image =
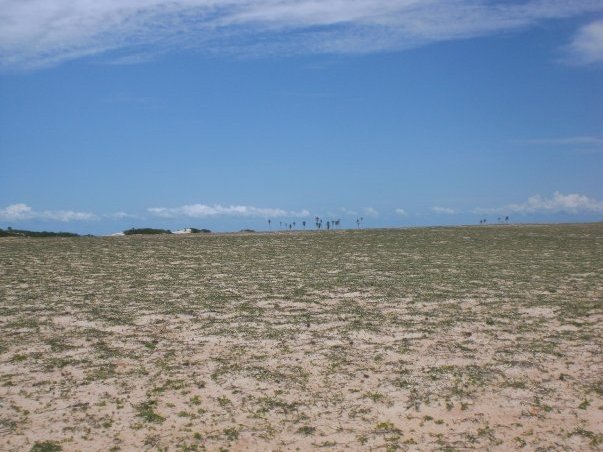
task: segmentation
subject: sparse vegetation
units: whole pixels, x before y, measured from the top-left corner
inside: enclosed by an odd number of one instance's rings
[[[388,450],[531,449],[597,450],[603,443],[602,339],[603,299],[603,225],[511,226],[390,230],[340,230],[330,218],[320,232],[292,232],[273,234],[169,234],[121,238],[0,240],[0,450],[26,450],[153,449],[224,450],[252,444],[259,449],[339,449]]]
[[[141,417],[144,421],[148,422],[157,423],[162,423],[165,419],[164,417],[158,414],[155,410],[157,403],[155,400],[151,400],[144,402],[140,403],[136,408],[137,412],[137,416]]]
[[[33,445],[29,452],[58,452],[63,450],[61,446],[57,443],[53,441],[44,441],[40,442],[35,442],[34,447]]]

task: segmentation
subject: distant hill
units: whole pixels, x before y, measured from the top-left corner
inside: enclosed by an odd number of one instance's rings
[[[0,237],[78,237],[81,235],[67,232],[60,232],[38,231],[19,230],[15,229],[9,228],[6,230],[0,229]]]

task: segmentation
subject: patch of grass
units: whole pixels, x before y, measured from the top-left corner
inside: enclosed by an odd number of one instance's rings
[[[232,405],[232,403],[230,399],[227,396],[223,395],[224,396],[220,396],[216,399],[221,407],[225,407],[231,405]]]
[[[142,341],[142,343],[145,347],[146,348],[150,350],[155,350],[157,346],[158,342],[158,340],[154,340],[150,341]]]
[[[152,394],[161,394],[167,391],[176,391],[185,388],[185,384],[184,380],[175,380],[167,379],[162,385],[154,387],[149,393]]]
[[[306,435],[311,435],[315,433],[316,429],[315,427],[306,425],[299,428],[298,427],[297,433],[303,434]]]
[[[376,403],[385,400],[385,395],[379,392],[368,392],[364,394],[364,397],[369,399]]]
[[[286,414],[297,410],[297,403],[289,403],[279,399],[273,396],[266,396],[258,399],[258,403],[260,407],[258,410],[259,413],[266,413],[274,410],[279,411]]]
[[[223,432],[226,437],[229,441],[234,441],[238,439],[239,437],[239,430],[234,427],[224,428]]]
[[[37,440],[30,450],[30,452],[57,452],[63,450],[60,444],[54,441],[47,441],[37,442]]]
[[[378,423],[377,423],[375,427],[375,432],[384,434],[382,433],[388,434],[392,433],[399,434],[401,433],[401,430],[396,427],[395,426],[392,422],[387,421],[383,421]]]
[[[17,423],[15,420],[6,418],[0,418],[0,433],[5,432],[12,431],[17,427]]]
[[[590,439],[590,445],[594,447],[598,447],[599,445],[603,444],[603,434],[590,431],[583,428],[576,428],[568,434],[569,437],[577,435]]]
[[[144,421],[152,423],[160,423],[164,422],[165,418],[154,411],[158,402],[154,400],[149,400],[136,406],[137,416],[142,418]]]
[[[51,371],[55,369],[61,369],[68,366],[73,365],[77,363],[77,359],[70,357],[59,357],[53,356],[46,359],[44,363],[44,369],[47,371]]]
[[[34,318],[28,317],[22,317],[8,323],[5,327],[7,330],[24,329],[39,329],[39,321]]]
[[[46,340],[46,344],[49,346],[52,352],[62,352],[74,348],[68,344],[65,338],[57,337],[53,337]]]
[[[17,363],[22,362],[27,360],[28,356],[24,354],[15,354],[10,360],[11,363]]]
[[[505,382],[505,386],[516,389],[526,389],[527,387],[526,382],[518,380],[511,380],[513,381],[509,381]]]
[[[88,371],[86,375],[86,381],[90,382],[95,381],[100,381],[108,379],[116,376],[116,370],[115,365],[111,363],[108,363],[102,366],[94,368]]]
[[[115,422],[111,419],[107,419],[103,421],[102,420],[101,426],[104,428],[110,428],[113,424]]]
[[[322,441],[324,442],[317,444],[313,444],[317,447],[320,448],[324,448],[335,447],[337,444],[337,442],[333,441]]]

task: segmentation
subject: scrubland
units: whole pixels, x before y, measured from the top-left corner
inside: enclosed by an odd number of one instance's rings
[[[86,238],[0,238],[0,450],[336,450],[430,450],[483,449],[602,450],[603,442],[603,224],[578,225],[504,226],[386,230]]]

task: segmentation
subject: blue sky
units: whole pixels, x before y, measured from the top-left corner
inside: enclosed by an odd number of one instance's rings
[[[354,227],[359,216],[367,227],[478,223],[482,217],[494,222],[508,214],[513,222],[603,221],[603,1],[371,0],[310,1],[108,0],[101,2],[54,0],[0,0],[0,226],[106,234],[132,227],[207,227],[213,230],[266,229],[268,217],[273,224],[341,218],[343,227]]]

